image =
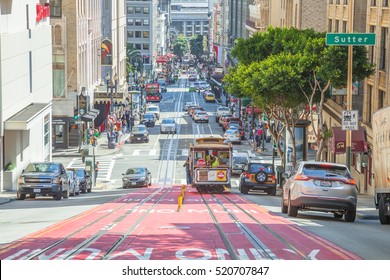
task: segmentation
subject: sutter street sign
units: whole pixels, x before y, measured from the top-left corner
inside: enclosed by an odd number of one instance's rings
[[[376,41],[376,34],[374,33],[327,33],[326,36],[326,45],[350,46],[352,46],[375,45]]]

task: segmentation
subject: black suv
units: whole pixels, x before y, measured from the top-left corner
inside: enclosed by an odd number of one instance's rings
[[[30,198],[35,198],[38,194],[43,196],[47,195],[52,196],[56,200],[61,200],[63,196],[63,198],[69,198],[69,179],[63,164],[59,163],[51,162],[35,162],[29,164],[18,179],[18,197],[20,200],[24,200],[28,194]]]
[[[240,177],[239,185],[239,189],[241,193],[246,194],[251,190],[261,190],[266,191],[268,195],[276,196],[276,180],[275,171],[273,165],[264,163],[258,163],[252,162],[245,166],[244,170]]]
[[[88,173],[84,167],[69,167],[71,168],[67,168],[67,170],[71,170],[75,172],[77,177],[79,178],[79,186],[80,190],[82,193],[91,192],[92,190],[92,181],[91,177]]]

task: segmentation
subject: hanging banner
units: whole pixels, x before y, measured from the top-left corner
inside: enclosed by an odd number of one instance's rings
[[[108,39],[106,39],[102,41],[101,46],[101,65],[106,65],[111,66],[112,64],[112,42]]]

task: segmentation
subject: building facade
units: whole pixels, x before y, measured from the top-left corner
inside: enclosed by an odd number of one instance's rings
[[[101,82],[101,28],[102,6],[101,0],[80,0],[74,1],[52,0],[50,4],[52,32],[53,56],[53,148],[67,148],[70,146],[80,146],[82,141],[82,136],[86,127],[93,123],[93,118],[97,116],[98,112],[96,111],[91,114],[94,100],[94,90]],[[76,118],[80,115],[80,119]]]
[[[51,143],[52,85],[52,54],[51,39],[50,10],[48,1],[28,0],[10,0],[8,1],[0,1],[0,190],[17,190],[17,178],[31,161],[48,161],[52,160]]]

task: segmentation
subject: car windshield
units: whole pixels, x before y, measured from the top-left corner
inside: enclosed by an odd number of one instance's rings
[[[236,164],[247,164],[248,162],[248,161],[247,157],[243,156],[233,156],[233,163]]]
[[[238,132],[238,130],[230,129],[228,131],[227,129],[225,133],[228,135],[230,134],[231,135],[237,134]]]
[[[125,175],[135,175],[133,174],[140,175],[145,174],[145,169],[143,168],[130,168],[126,171]]]
[[[147,108],[147,111],[158,111],[158,108],[156,107],[151,107]]]
[[[75,170],[77,177],[82,178],[84,178],[85,174],[84,170],[82,169],[77,169]]]
[[[323,177],[335,177],[340,176],[348,178],[351,177],[346,167],[326,164],[305,164],[303,168],[303,174],[308,175],[306,176]]]
[[[29,172],[46,172],[50,173],[55,172],[60,172],[60,166],[59,164],[47,163],[31,163],[27,166],[26,171]]]
[[[260,171],[263,171],[267,173],[272,173],[272,165],[259,163],[253,163],[255,164],[250,164],[249,169],[248,167],[248,172],[252,173],[256,173]]]
[[[163,119],[162,122],[162,124],[173,124],[176,122],[172,119]]]
[[[145,114],[144,117],[146,119],[154,119],[154,115],[152,114]]]
[[[135,126],[134,128],[133,126],[132,132],[135,133],[145,132],[146,130],[146,128],[142,126]]]

